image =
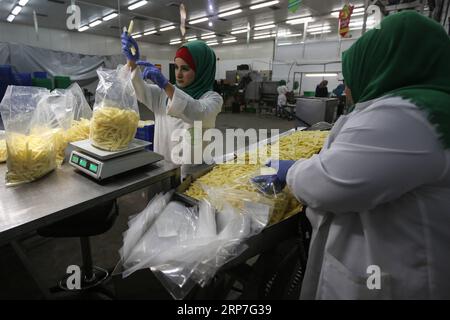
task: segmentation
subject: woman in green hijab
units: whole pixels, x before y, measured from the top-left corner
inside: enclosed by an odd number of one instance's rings
[[[306,160],[297,161],[288,169],[286,180],[288,186],[298,199],[307,205],[307,216],[313,228],[308,260],[301,295],[301,299],[450,299],[450,254],[450,101],[450,39],[441,25],[413,11],[407,11],[385,17],[379,28],[368,31],[343,55],[343,69],[348,95],[356,103],[353,111],[336,122],[320,154]]]
[[[186,156],[185,149],[180,150],[181,145],[177,140],[183,133],[190,132],[191,143],[196,138],[201,140],[195,143],[201,147],[195,150],[202,152],[202,136],[194,133],[194,121],[200,123],[202,130],[215,127],[216,118],[222,107],[223,101],[222,97],[213,91],[216,69],[216,57],[214,51],[207,46],[203,41],[195,41],[187,43],[177,50],[174,60],[176,77],[176,85],[171,85],[158,68],[149,62],[139,61],[139,50],[136,42],[126,31],[122,35],[122,49],[133,71],[137,65],[145,66],[141,76],[140,72],[134,71],[132,75],[132,79],[138,100],[154,112],[155,118],[154,151],[164,156],[166,160],[181,164],[193,164],[194,160],[202,162],[202,157],[193,157],[195,151],[191,148],[191,155]],[[145,83],[143,79],[150,79],[154,84]],[[130,49],[134,47],[134,52]]]

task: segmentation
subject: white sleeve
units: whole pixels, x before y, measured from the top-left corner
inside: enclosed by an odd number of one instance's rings
[[[163,90],[156,85],[149,84],[145,83],[141,76],[141,73],[138,67],[132,73],[131,78],[132,76],[132,81],[137,97],[137,99],[152,111],[154,112],[158,112],[162,105],[161,100],[165,94],[163,94]]]
[[[382,105],[374,108],[368,108],[350,117],[329,147],[329,148],[307,160],[297,162],[288,172],[287,184],[297,198],[314,209],[336,213],[365,211],[398,198],[422,185],[436,181],[444,174],[446,165],[444,150],[434,129],[426,119],[423,113],[414,106],[407,108]]]
[[[196,121],[214,120],[220,112],[223,104],[223,100],[221,96],[214,92],[210,92],[200,99],[195,99],[190,96],[178,88],[175,88],[173,99],[169,100],[167,112],[168,115],[179,118],[188,123],[192,123]]]

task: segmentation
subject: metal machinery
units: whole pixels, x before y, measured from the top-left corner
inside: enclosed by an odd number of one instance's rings
[[[309,98],[306,97],[302,98],[297,98],[296,109],[296,117],[300,120],[309,125],[313,125],[319,122],[326,122],[331,123],[335,120],[339,100],[335,98]]]

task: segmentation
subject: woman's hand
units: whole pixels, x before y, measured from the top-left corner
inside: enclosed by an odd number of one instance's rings
[[[152,64],[148,62],[144,61],[139,61],[138,60],[137,65],[145,67],[142,73],[143,80],[144,79],[149,79],[157,85],[162,89],[165,89],[167,85],[169,82],[164,76],[161,72],[159,68],[156,67]]]
[[[133,69],[136,67],[136,61],[138,61],[140,57],[139,47],[138,46],[135,40],[125,31],[126,32],[123,32],[121,37],[122,51],[123,53],[126,57]],[[134,48],[134,54],[131,48]]]

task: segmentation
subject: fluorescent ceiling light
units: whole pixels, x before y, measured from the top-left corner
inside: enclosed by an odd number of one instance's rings
[[[11,14],[7,17],[7,21],[10,22],[12,22],[14,20],[15,16]]]
[[[214,34],[211,35],[201,36],[201,39],[209,39],[214,38],[217,36]]]
[[[151,30],[144,32],[144,36],[153,34],[157,33],[157,30]]]
[[[224,38],[223,41],[227,41],[236,40],[236,37],[231,37],[227,38]]]
[[[289,38],[290,37],[294,37],[301,36],[304,34],[300,33],[295,33],[297,34],[290,34],[282,35],[281,37]]]
[[[278,46],[283,46],[291,45],[295,44],[291,42],[287,42],[285,43],[279,43]]]
[[[309,33],[322,31],[326,31],[330,30],[331,32],[331,27],[322,27],[324,28],[318,27],[320,28],[313,28],[309,29],[309,27],[307,31]]]
[[[232,31],[231,30],[231,34],[235,34],[246,33],[248,31],[246,27],[245,29],[240,29]]]
[[[142,34],[134,34],[136,35],[132,35],[133,39],[136,39],[142,37]]]
[[[108,21],[118,16],[118,13],[112,13],[104,17],[103,18],[102,20],[104,21]]]
[[[210,32],[208,33],[203,34],[200,36],[206,36],[213,35],[216,33],[214,32]]]
[[[171,39],[170,42],[181,42],[181,39],[179,38],[175,39]]]
[[[218,15],[219,19],[220,18],[232,15],[241,13],[242,11],[242,9],[236,9],[231,11],[220,13]]]
[[[221,42],[224,44],[233,43],[238,41],[235,39],[233,40],[228,40]]]
[[[14,15],[18,15],[22,9],[22,7],[18,5],[19,6],[17,6],[13,9],[11,13]]]
[[[302,17],[304,18],[292,19],[285,22],[288,24],[293,25],[302,24],[308,22],[314,21],[315,20],[311,17]]]
[[[325,30],[321,31],[309,32],[309,34],[314,35],[329,33],[331,33],[331,30]]]
[[[146,5],[149,2],[145,0],[141,0],[143,1],[139,1],[129,6],[128,5],[128,10],[133,10],[142,6]]]
[[[190,42],[198,40],[197,37],[192,38],[186,40],[189,42]]]
[[[174,45],[179,44],[182,42],[180,41],[176,41],[174,42],[170,42],[170,45]]]
[[[204,18],[201,18],[189,21],[189,25],[190,23],[191,25],[203,22],[208,21],[208,18],[206,17],[202,17]]]
[[[96,20],[94,21],[90,23],[89,22],[89,27],[91,27],[91,28],[96,26],[102,23],[102,21],[100,20]]]
[[[214,26],[213,25],[212,21],[209,21],[208,26],[210,27]]]
[[[275,28],[277,26],[274,24],[269,24],[271,25],[266,25],[262,26],[254,27],[254,30],[262,30]]]
[[[25,6],[29,1],[30,0],[20,0],[18,4],[21,6]]]
[[[81,27],[77,30],[80,32],[81,32],[85,31],[89,29],[89,27],[90,26],[86,25]]]
[[[265,7],[271,6],[279,3],[279,1],[270,1],[266,2],[260,3],[250,6],[250,10],[254,10]]]
[[[193,35],[195,36],[189,36],[184,38],[187,40],[195,38],[196,40],[197,36]]]
[[[334,77],[339,75],[336,73],[308,73],[304,75],[307,77]]]
[[[208,46],[213,46],[218,45],[218,42],[215,42],[211,43],[207,43]]]
[[[162,32],[170,30],[177,28],[176,27],[172,25],[173,26],[167,26],[160,29],[159,31]]]

